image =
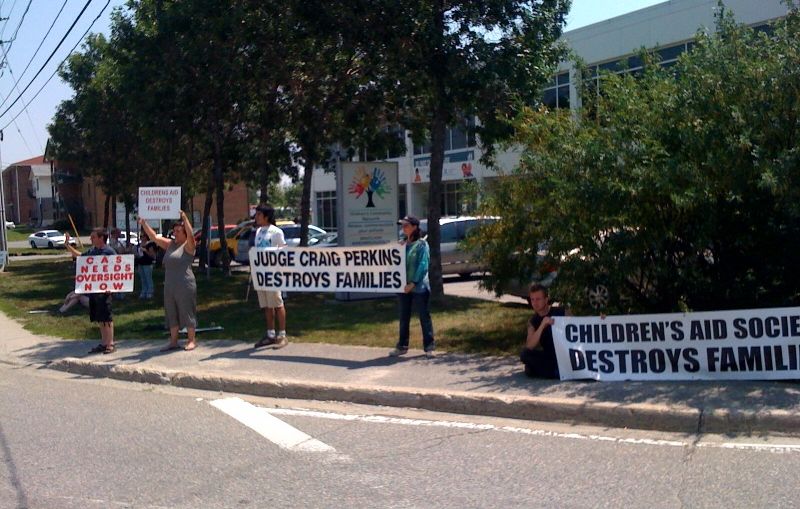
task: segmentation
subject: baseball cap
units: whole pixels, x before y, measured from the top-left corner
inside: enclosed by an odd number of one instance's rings
[[[398,221],[398,224],[408,223],[414,226],[419,226],[420,222],[418,218],[414,216],[411,215],[407,215]]]

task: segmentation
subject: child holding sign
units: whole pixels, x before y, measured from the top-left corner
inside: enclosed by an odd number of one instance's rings
[[[89,293],[90,321],[98,323],[101,335],[101,343],[89,351],[90,354],[104,353],[109,354],[115,351],[113,319],[111,305],[111,292]],[[107,232],[101,228],[96,228],[91,231],[90,239],[93,246],[82,255],[78,250],[69,243],[70,237],[68,233],[65,234],[65,246],[75,260],[79,256],[101,256],[116,255],[115,251],[106,244],[108,237]]]

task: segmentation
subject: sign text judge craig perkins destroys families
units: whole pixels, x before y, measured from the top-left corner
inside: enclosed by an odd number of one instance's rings
[[[249,255],[253,283],[256,290],[306,291],[311,292],[349,292],[394,293],[401,292],[406,282],[405,257],[405,250],[403,246],[389,244],[380,246],[345,247],[329,248],[271,248],[261,249],[251,248]]]

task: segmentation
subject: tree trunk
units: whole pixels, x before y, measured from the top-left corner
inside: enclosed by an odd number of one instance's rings
[[[301,219],[300,246],[308,246],[308,235],[310,219],[310,211],[311,185],[315,161],[307,159],[303,177],[303,186],[300,207],[301,208],[300,215]]]
[[[265,152],[261,157],[260,165],[261,177],[259,180],[260,189],[259,204],[264,205],[269,202],[268,197],[268,179],[269,173],[267,157]]]
[[[440,240],[441,240],[439,220],[441,213],[442,187],[442,179],[445,139],[448,115],[446,102],[447,94],[443,73],[447,72],[447,58],[444,49],[445,22],[444,15],[445,8],[443,0],[435,0],[434,5],[434,25],[438,39],[435,46],[430,62],[432,75],[434,80],[433,101],[433,116],[431,126],[431,138],[432,144],[431,155],[429,193],[427,217],[428,221],[428,241],[430,248],[429,278],[431,287],[431,297],[435,300],[440,300],[444,295],[443,289]]]
[[[208,241],[210,230],[210,212],[213,199],[214,185],[214,178],[209,174],[202,217],[202,229],[199,252],[200,254],[199,261],[201,269],[205,269],[207,264],[208,256],[207,247],[208,249]]]
[[[103,228],[108,230],[109,220],[109,212],[111,201],[111,195],[107,194],[106,195],[104,206]]]
[[[441,240],[439,220],[441,213],[442,187],[442,178],[444,155],[444,139],[446,132],[446,126],[443,112],[437,109],[434,118],[432,128],[432,146],[427,217],[428,221],[428,235],[427,239],[430,249],[429,277],[431,288],[431,296],[435,299],[439,299],[444,295],[443,288],[440,241]]]
[[[219,134],[217,133],[214,140],[214,153],[213,158],[214,170],[214,180],[216,191],[216,200],[218,235],[220,242],[220,249],[219,258],[220,259],[224,275],[230,275],[230,260],[224,226],[225,226],[224,211],[224,176],[222,156],[222,145]]]
[[[126,234],[127,244],[126,248],[130,248],[132,245],[131,241],[131,237],[130,230],[131,232],[130,223],[130,214],[132,207],[132,199],[130,196],[126,196],[124,201],[125,211],[125,230]],[[128,252],[133,252],[132,250]]]

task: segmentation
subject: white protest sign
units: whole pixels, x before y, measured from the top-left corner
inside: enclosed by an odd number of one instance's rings
[[[397,244],[387,244],[380,246],[321,248],[269,248],[261,249],[251,248],[249,254],[252,280],[256,290],[272,290],[308,292],[354,292],[377,293],[400,293],[405,285],[406,277],[404,247]]]
[[[176,219],[180,218],[181,194],[181,187],[139,187],[138,216],[145,219]]]
[[[81,294],[90,293],[103,293],[108,292],[115,293],[134,292],[134,255],[108,255],[86,256],[77,256],[75,280],[75,293]]]
[[[771,380],[800,378],[800,307],[749,310],[643,315],[596,317],[556,317],[552,330],[561,379],[592,379],[606,381],[639,380]]]

